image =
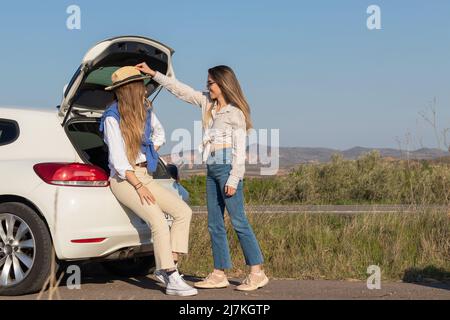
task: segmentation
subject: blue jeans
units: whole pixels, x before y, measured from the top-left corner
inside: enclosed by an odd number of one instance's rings
[[[224,189],[231,170],[231,148],[215,151],[215,154],[210,155],[207,161],[207,179],[206,183],[207,193],[208,225],[208,229],[210,234],[214,261],[214,267],[217,269],[231,269],[232,267],[226,230],[224,220],[224,212],[225,206],[230,217],[232,225],[238,237],[245,258],[246,264],[250,266],[262,264],[263,259],[260,247],[246,216],[244,208],[243,185],[242,179],[239,183],[235,194],[231,198],[225,195]]]

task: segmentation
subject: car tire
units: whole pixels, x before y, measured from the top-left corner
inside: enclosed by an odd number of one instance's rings
[[[106,261],[101,263],[106,270],[112,274],[123,277],[146,276],[154,271],[156,265],[154,255],[148,255],[150,256],[137,257],[129,259],[112,261]]]
[[[0,232],[4,231],[2,237],[16,242],[7,246],[0,237],[0,281],[0,295],[7,296],[14,296],[34,293],[40,291],[48,278],[51,271],[52,255],[54,254],[52,240],[46,224],[36,212],[25,204],[16,202],[0,203]],[[7,224],[13,227],[13,236],[16,239],[8,238],[7,231]]]

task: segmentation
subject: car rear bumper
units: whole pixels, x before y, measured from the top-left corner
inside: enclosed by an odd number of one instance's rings
[[[106,258],[123,249],[132,248],[142,248],[133,250],[139,252],[147,250],[152,246],[150,227],[141,219],[128,209],[120,204],[113,195],[109,187],[60,187],[43,183],[35,189],[30,197],[36,199],[35,203],[46,219],[52,236],[57,257],[62,260],[80,260],[96,258]],[[97,242],[89,242],[89,239],[104,239]]]
[[[70,259],[65,259],[65,261],[76,261],[80,260],[92,262],[114,261],[146,256],[150,255],[154,253],[154,248],[152,243],[150,244],[145,244],[137,246],[131,247],[127,247],[119,249],[116,251],[106,255],[95,257],[84,258]]]

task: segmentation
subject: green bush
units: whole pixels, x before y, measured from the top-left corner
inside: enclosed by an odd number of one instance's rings
[[[265,178],[245,178],[244,185],[244,194],[246,203],[262,205],[279,204],[407,204],[416,205],[437,204],[441,205],[449,203],[450,195],[450,163],[433,163],[426,161],[393,160],[383,159],[377,151],[373,151],[362,156],[356,160],[345,160],[339,155],[334,155],[329,163],[319,164],[301,164],[285,176]],[[183,185],[190,191],[192,205],[206,205],[205,176],[195,176],[182,181]]]

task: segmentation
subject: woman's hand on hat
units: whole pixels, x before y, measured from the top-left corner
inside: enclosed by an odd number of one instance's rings
[[[142,72],[142,73],[147,74],[153,77],[154,75],[155,77],[156,72],[152,69],[144,62],[139,64],[138,64],[134,67],[137,69]]]

